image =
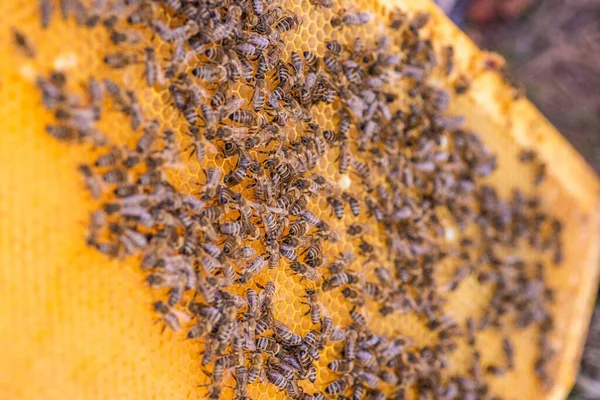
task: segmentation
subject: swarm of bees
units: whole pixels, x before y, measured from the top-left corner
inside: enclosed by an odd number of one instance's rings
[[[46,128],[48,135],[66,143],[88,143],[102,151],[94,161],[78,167],[87,190],[103,204],[90,217],[87,244],[112,258],[140,255],[148,286],[169,291],[153,308],[166,326],[205,344],[198,363],[208,376],[207,398],[218,399],[228,388],[224,380],[233,375],[235,399],[249,399],[249,385],[267,382],[295,399],[351,398],[402,399],[413,389],[422,398],[459,399],[493,399],[486,380],[515,369],[515,348],[507,334],[502,341],[504,360],[483,367],[475,336],[478,330],[537,327],[539,352],[534,371],[548,388],[552,383],[548,363],[554,354],[548,335],[554,325],[549,309],[554,293],[545,283],[543,262],[532,265],[507,251],[523,243],[540,253],[550,253],[554,265],[562,264],[561,223],[541,211],[540,200],[515,190],[511,199],[504,200],[484,180],[496,169],[496,157],[488,151],[477,136],[464,128],[462,118],[446,115],[450,97],[468,91],[468,78],[454,70],[454,48],[447,46],[439,60],[431,42],[419,34],[429,21],[427,13],[409,15],[397,9],[386,23],[392,34],[370,44],[359,37],[348,44],[328,39],[323,57],[312,51],[292,51],[285,57],[286,37],[304,22],[279,1],[134,0],[105,2],[96,0],[90,8],[77,1],[60,1],[62,15],[85,27],[106,29],[119,51],[106,54],[102,61],[112,70],[144,64],[146,85],[167,89],[170,104],[187,124],[182,131],[170,130],[144,111],[135,91],[111,80],[89,77],[84,98],[67,91],[67,75],[57,70],[36,80],[45,107],[55,114],[55,122]],[[265,271],[276,269],[295,276],[305,289],[300,295],[312,328],[301,335],[278,319],[273,307],[278,289],[275,281],[264,282]],[[461,325],[444,311],[445,299],[470,276],[493,288],[484,316]],[[436,346],[418,347],[410,337],[372,332],[368,321],[410,312],[416,314],[440,340]],[[189,158],[204,168],[209,157],[222,157],[231,168],[205,167],[199,189],[187,194],[169,182],[168,172]],[[132,147],[117,144],[96,127],[106,103],[127,117],[138,138]],[[459,340],[466,340],[473,354],[469,375],[440,378]],[[329,20],[334,29],[362,26],[375,17],[369,13],[338,9]],[[347,323],[337,320],[321,300],[331,295],[350,303]],[[337,378],[319,383],[317,365],[327,347],[333,347],[338,358],[328,359],[327,367]],[[339,181],[315,172],[320,159],[335,153]],[[152,47],[136,48],[147,33],[170,46],[171,56],[165,60]],[[443,244],[448,230],[438,211],[443,206],[462,235],[454,245]],[[437,266],[451,256],[459,262],[449,282],[441,282]],[[14,29],[14,43],[28,57],[35,57],[35,50],[23,34]],[[326,107],[333,110],[333,126],[326,129],[317,122],[314,110]],[[41,26],[48,29],[53,18],[53,2],[40,1]],[[351,251],[331,256],[325,249],[343,238],[353,244]],[[429,77],[437,72],[454,82],[454,94],[433,84]],[[332,218],[326,221],[311,204],[324,198]],[[328,0],[309,1],[318,10],[338,7]],[[400,104],[397,91],[401,80],[408,100]],[[519,157],[524,164],[536,159],[530,150]],[[250,88],[248,100],[235,94],[239,87]],[[478,235],[467,235],[468,226],[476,226]],[[535,184],[543,183],[544,175],[540,168]],[[373,240],[375,227],[384,249]],[[190,145],[180,149],[178,138],[184,138]],[[368,305],[375,305],[376,315],[367,314]],[[339,184],[349,178],[354,185]]]

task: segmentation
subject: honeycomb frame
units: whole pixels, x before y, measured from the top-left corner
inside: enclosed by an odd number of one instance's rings
[[[1,295],[4,312],[0,325],[7,363],[14,367],[0,373],[0,384],[9,398],[63,397],[69,395],[78,398],[134,397],[149,398],[178,395],[194,398],[202,396],[195,386],[206,378],[197,369],[197,355],[202,346],[153,325],[156,319],[150,307],[157,294],[145,288],[136,260],[111,261],[85,247],[85,224],[94,204],[83,190],[75,166],[93,156],[93,150],[72,148],[56,142],[43,134],[44,124],[50,121],[31,82],[31,71],[46,73],[51,65],[64,65],[75,81],[102,68],[99,57],[80,54],[97,54],[107,42],[106,35],[97,31],[90,32],[61,21],[50,27],[48,35],[40,35],[35,7],[21,7],[17,0],[1,5],[0,51],[9,58],[0,69],[0,96],[7,118],[0,121],[0,223],[0,253],[2,280],[6,286]],[[479,51],[431,5],[405,1],[397,4],[412,10],[426,9],[433,14],[431,37],[456,41],[459,69],[468,70],[473,76],[473,87],[469,94],[451,104],[451,110],[466,115],[469,128],[482,133],[487,145],[501,156],[500,170],[493,178],[500,189],[515,186],[527,188],[534,172],[518,168],[515,155],[521,147],[536,148],[540,156],[549,166],[549,180],[542,189],[543,206],[551,209],[566,221],[565,235],[573,238],[566,241],[565,266],[551,273],[550,281],[561,284],[555,313],[558,325],[554,339],[558,346],[560,364],[556,385],[546,398],[562,398],[572,381],[588,318],[594,285],[597,280],[598,240],[598,182],[579,157],[526,100],[513,101],[510,90],[496,73],[484,70],[482,65],[487,56]],[[529,370],[517,370],[491,387],[508,398],[513,394],[535,399],[540,392]],[[38,59],[29,61],[14,53],[8,32],[11,26],[18,26],[33,39],[39,51]],[[294,45],[316,50],[320,41],[317,22],[298,32]],[[144,106],[159,109],[166,96],[146,88]],[[470,299],[458,299],[453,307],[458,317],[475,305]],[[353,7],[385,13],[390,4],[357,3]],[[202,177],[200,170],[192,167],[185,187],[191,190]],[[113,118],[103,129],[122,133],[123,119]],[[128,72],[127,79],[134,84],[143,78],[140,68]],[[532,340],[525,331],[517,340],[519,349]],[[257,389],[274,397],[277,389],[264,385]],[[494,358],[494,337],[484,357]],[[54,39],[62,37],[73,37],[68,47]],[[283,308],[280,313],[298,310],[293,303]],[[418,338],[422,332],[405,328]],[[413,327],[408,319],[403,325]]]

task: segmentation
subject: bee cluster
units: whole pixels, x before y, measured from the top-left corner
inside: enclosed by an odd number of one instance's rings
[[[63,142],[91,144],[103,153],[93,162],[79,167],[91,196],[104,203],[90,218],[88,244],[111,258],[140,255],[148,286],[169,292],[154,308],[166,325],[176,331],[186,328],[188,338],[204,341],[200,363],[209,377],[207,398],[220,398],[227,375],[235,377],[234,397],[249,398],[249,384],[266,382],[297,399],[342,398],[401,399],[413,388],[423,398],[458,399],[494,398],[486,381],[515,368],[515,351],[507,330],[536,326],[539,352],[534,371],[546,385],[552,385],[548,368],[553,352],[551,343],[553,291],[545,285],[543,261],[532,264],[510,251],[525,244],[556,265],[562,263],[561,223],[543,212],[539,200],[515,189],[511,200],[503,200],[485,180],[496,169],[496,158],[464,124],[463,119],[446,113],[451,98],[469,91],[469,78],[455,70],[453,46],[444,47],[440,57],[421,30],[429,21],[428,13],[409,15],[396,9],[387,22],[388,34],[371,43],[358,36],[347,44],[335,39],[324,42],[325,53],[289,51],[287,39],[304,21],[279,1],[245,0],[138,0],[84,3],[62,0],[61,14],[88,28],[103,27],[119,50],[107,53],[102,60],[108,67],[119,70],[143,63],[147,86],[167,89],[170,105],[186,123],[183,131],[164,127],[144,111],[136,91],[111,80],[89,77],[84,99],[67,91],[67,76],[59,70],[37,80],[45,107],[54,113],[55,122],[47,126],[47,133]],[[267,270],[282,270],[298,278],[312,328],[301,335],[277,318],[273,301],[279,289],[274,281],[264,282]],[[446,300],[470,276],[492,291],[483,316],[460,325],[444,308]],[[410,337],[373,332],[368,322],[408,313],[416,314],[438,339],[437,345],[418,347]],[[132,131],[140,133],[133,147],[117,144],[97,127],[107,104],[129,119]],[[331,27],[341,30],[368,24],[374,15],[340,8],[329,0],[309,1],[317,12],[328,12]],[[503,331],[504,360],[483,367],[475,332],[485,329]],[[169,182],[169,174],[184,162],[196,162],[205,169],[199,190],[190,194]],[[468,375],[442,377],[459,340],[466,340],[473,355]],[[322,301],[327,296],[348,301],[350,318],[337,320]],[[36,51],[23,34],[14,30],[15,44],[32,58]],[[152,47],[139,47],[152,34],[169,47],[168,57]],[[323,383],[318,378],[323,353],[331,347],[325,366],[337,377]],[[447,283],[440,278],[439,266],[449,259],[458,265]],[[42,27],[50,26],[54,3],[41,0]],[[330,153],[336,155],[335,173],[318,173]],[[347,252],[331,255],[326,249],[339,242],[352,243]],[[453,83],[450,91],[436,85],[431,77],[438,74]],[[227,170],[208,163],[217,156],[233,166]],[[333,216],[325,221],[315,204],[325,204]],[[450,224],[457,227],[461,238],[449,240]],[[524,152],[520,157],[524,164],[534,159],[536,153]],[[319,122],[315,110],[324,110],[331,119]],[[545,175],[539,171],[535,184],[542,183]],[[184,154],[196,161],[181,161]]]

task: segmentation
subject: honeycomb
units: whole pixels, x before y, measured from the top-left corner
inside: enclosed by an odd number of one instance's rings
[[[0,4],[0,51],[7,61],[0,66],[1,131],[0,146],[0,270],[2,274],[0,333],[6,367],[0,374],[0,385],[7,399],[50,398],[204,398],[207,378],[198,365],[203,342],[187,340],[182,333],[163,330],[151,305],[163,295],[147,287],[138,256],[114,261],[90,249],[84,242],[90,212],[99,206],[84,189],[76,166],[97,158],[99,151],[88,146],[68,146],[45,135],[44,126],[53,120],[43,107],[33,79],[56,68],[67,72],[72,91],[90,75],[110,78],[136,90],[145,112],[175,131],[183,129],[184,121],[168,105],[168,91],[145,86],[143,67],[136,65],[119,72],[106,69],[101,60],[112,45],[105,30],[79,28],[72,20],[62,21],[57,14],[48,30],[40,30],[37,6],[14,0]],[[375,21],[363,28],[334,30],[328,22],[335,11],[309,6],[308,2],[295,1],[284,4],[304,20],[299,30],[289,33],[285,55],[296,49],[324,54],[323,40],[337,39],[346,43],[359,34],[367,41],[385,33],[386,18],[394,7],[429,11],[434,15],[426,30],[438,50],[451,41],[456,46],[457,70],[467,72],[472,80],[471,91],[450,103],[450,114],[465,115],[468,127],[481,135],[486,146],[498,156],[498,168],[488,180],[507,199],[513,188],[541,196],[542,208],[563,222],[564,266],[545,270],[556,297],[551,309],[556,325],[550,337],[557,355],[552,362],[555,386],[545,391],[532,371],[536,356],[535,333],[532,329],[506,332],[515,344],[516,369],[500,377],[487,377],[492,393],[506,399],[561,398],[571,384],[597,278],[598,183],[575,154],[560,141],[550,126],[523,99],[512,101],[512,91],[497,73],[483,67],[490,55],[479,52],[428,2],[354,2],[352,8],[376,13]],[[305,334],[311,327],[302,304],[303,284],[286,268],[278,268],[261,274],[259,282],[274,281],[278,288],[275,300],[275,316],[297,333]],[[412,314],[381,317],[369,303],[365,311],[370,329],[379,334],[408,336],[419,346],[434,345],[436,340],[420,318]],[[481,313],[490,296],[489,289],[470,277],[448,296],[445,311],[463,326],[467,317]],[[203,169],[212,165],[227,169],[226,161],[212,154],[205,166],[185,159],[169,178],[181,191],[195,193],[204,179]],[[125,117],[110,109],[98,126],[117,142],[134,146],[136,139]],[[517,156],[523,148],[535,148],[548,166],[548,177],[540,187],[532,185],[536,168],[522,166]],[[488,330],[476,335],[484,366],[500,358],[502,334]],[[339,293],[328,292],[321,297],[337,325],[348,323],[349,303],[340,301]],[[28,59],[14,51],[10,29],[16,26],[31,39],[38,52],[36,59]],[[464,373],[470,366],[465,344],[460,343],[444,373],[449,375]],[[317,390],[335,378],[325,367],[340,348],[327,348],[318,366]],[[329,151],[318,166],[320,173],[337,182],[345,182],[337,171],[336,153]],[[343,232],[348,220],[336,221],[323,198],[308,208]],[[323,248],[329,258],[357,247],[358,242],[342,234],[343,241]],[[386,239],[366,218],[355,221],[367,225],[366,240],[382,251]],[[252,385],[250,398],[286,397],[270,384]],[[333,120],[331,110],[321,109],[315,117],[325,129]],[[443,279],[449,279],[453,265],[443,266]],[[190,140],[179,134],[180,149],[186,147]],[[359,185],[356,176],[349,175],[351,187]],[[147,43],[156,46],[157,39],[147,34]],[[241,87],[240,96],[251,95]],[[440,77],[440,85],[449,85]]]

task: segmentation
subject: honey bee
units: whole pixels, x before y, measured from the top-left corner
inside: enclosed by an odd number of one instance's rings
[[[172,10],[176,12],[180,11],[182,7],[182,1],[180,0],[166,0],[164,4]]]
[[[87,82],[87,93],[89,102],[95,110],[98,110],[100,109],[104,96],[104,89],[97,79],[90,77]],[[101,112],[97,111],[98,116]]]
[[[352,361],[336,359],[328,363],[327,367],[332,371],[338,373],[349,373],[352,371],[353,367],[353,363]]]
[[[320,343],[321,336],[319,332],[312,330],[308,332],[304,338],[304,343],[309,349],[318,347]]]
[[[300,192],[297,188],[293,188],[287,192],[277,199],[277,205],[279,208],[289,210],[289,208],[297,201],[300,196]]]
[[[342,12],[336,16],[331,19],[331,25],[335,28],[340,28],[346,26],[358,26],[363,25],[367,23],[374,18],[374,14],[369,12]]]
[[[210,33],[208,39],[212,43],[222,40],[227,39],[234,35],[238,29],[238,23],[243,11],[239,6],[233,6],[229,8],[225,23],[217,24],[214,28]]]
[[[244,102],[242,98],[235,96],[230,96],[226,101],[217,111],[218,115],[218,120],[220,121],[227,117],[229,117],[236,112],[243,106]],[[242,117],[240,115],[235,118]]]
[[[267,263],[264,257],[260,255],[258,255],[251,260],[248,264],[244,272],[240,278],[240,282],[242,283],[246,282],[252,277],[259,273],[267,264]]]
[[[202,317],[198,323],[193,326],[188,332],[187,337],[190,339],[198,338],[204,336],[212,331],[215,326],[220,322],[223,317],[222,316],[218,309],[211,307],[203,307],[198,310],[194,310],[193,314],[197,314]],[[205,362],[204,358],[202,361],[203,365],[207,365],[203,363]],[[193,303],[188,306],[190,309]]]
[[[178,42],[187,40],[199,32],[200,27],[198,25],[194,20],[189,20],[183,24],[174,28],[171,28],[162,21],[157,19],[155,19],[152,24],[154,31],[159,35],[161,39],[167,42]]]
[[[444,72],[446,76],[450,76],[454,70],[455,61],[454,58],[454,47],[451,45],[449,45],[444,47],[443,51],[445,60]]]
[[[506,361],[506,368],[509,370],[513,370],[515,365],[514,360],[514,347],[512,343],[508,337],[503,338],[503,351],[505,355]]]
[[[518,158],[521,163],[528,163],[533,162],[536,158],[537,156],[534,150],[527,149],[519,152]]]
[[[192,143],[186,148],[193,148],[189,155],[191,156],[195,155],[198,162],[201,164],[206,156],[207,148],[209,145],[205,139],[198,130],[193,129],[189,134],[192,138]],[[216,189],[216,184],[220,183],[220,174],[217,178],[219,182],[213,183],[214,186],[207,184],[211,190],[211,194]]]
[[[141,188],[135,184],[123,184],[125,185],[121,185],[117,186],[113,192],[115,196],[123,198],[123,197],[127,197],[132,196],[138,194],[140,194],[141,190]]]
[[[253,112],[249,110],[238,110],[229,114],[229,119],[234,122],[243,126],[251,127],[255,125],[256,118]]]
[[[364,306],[365,304],[365,298],[355,290],[348,287],[347,287],[342,290],[342,294],[345,298],[349,299],[352,303],[360,307]]]
[[[369,369],[373,368],[376,364],[377,363],[377,359],[371,352],[364,350],[358,350],[356,353],[356,361],[358,365],[364,368]]]
[[[356,224],[351,224],[353,225],[349,225],[346,231],[347,234],[351,236],[355,236],[359,235],[363,233],[363,229],[362,225]]]
[[[220,205],[214,205],[216,206],[212,206],[204,208],[201,213],[201,216],[204,220],[209,221],[215,221],[219,219],[224,213],[224,208]]]
[[[321,340],[321,344],[324,345],[329,341],[330,337],[334,331],[333,321],[331,317],[327,308],[322,306],[322,315],[320,327]]]
[[[316,269],[307,265],[307,264],[299,262],[294,262],[290,265],[290,269],[296,273],[302,276],[302,279],[306,279],[315,282],[318,278],[318,273]]]
[[[286,16],[277,22],[275,26],[275,29],[282,33],[298,28],[302,23],[302,20],[296,16]]]
[[[354,275],[347,272],[340,272],[333,275],[324,280],[322,287],[322,291],[329,291],[339,287],[344,286],[348,284],[353,284],[358,282],[358,278]]]
[[[340,378],[328,384],[325,389],[325,392],[330,395],[335,395],[340,394],[348,389],[349,385],[348,379],[344,377],[345,378]]]
[[[291,58],[291,63],[295,73],[295,79],[298,81],[304,81],[304,62],[302,58],[298,53],[293,51],[290,56]],[[287,78],[289,70],[288,70],[286,65],[281,64],[282,72],[278,74],[281,83],[287,82],[291,81]],[[286,76],[286,79],[282,80],[281,77]]]
[[[305,62],[311,72],[316,72],[318,69],[319,58],[312,52],[308,51],[304,51],[303,53],[304,59]],[[309,86],[308,88],[306,86],[307,86],[305,82],[305,87],[309,90],[313,87],[316,82],[316,74],[313,79],[313,81]],[[308,80],[308,75],[307,78]]]
[[[328,71],[332,74],[338,74],[341,70],[341,66],[339,62],[333,57],[327,55],[323,57],[323,62]]]
[[[266,238],[267,242],[266,247],[266,251],[268,254],[268,265],[271,270],[279,266],[281,258],[280,253],[280,246],[278,241],[274,238]]]
[[[204,254],[198,260],[200,264],[204,270],[209,276],[213,274],[216,270],[221,268],[221,262],[217,259],[208,254]],[[184,253],[192,254],[196,251],[198,237],[196,233],[192,230],[191,230],[186,233],[186,244],[189,239],[188,249],[185,249],[185,243],[184,245]]]
[[[81,164],[79,167],[79,171],[83,174],[84,178],[85,186],[92,196],[93,199],[98,199],[103,195],[102,183],[99,176],[95,174],[89,165],[85,164]]]
[[[269,48],[270,42],[269,38],[265,36],[252,32],[254,33],[250,33],[250,37],[248,38],[247,42],[253,45],[257,49],[263,51],[261,50],[266,50]]]
[[[90,221],[88,226],[88,230],[86,242],[90,246],[97,242],[97,239],[101,230],[106,226],[107,222],[107,214],[101,210],[91,212],[90,217]]]
[[[204,51],[204,54],[208,60],[212,62],[218,64],[222,64],[224,60],[225,61],[227,56],[226,55],[225,51],[222,47],[217,46],[211,47]],[[203,49],[203,46],[202,46],[195,52],[199,52],[198,50]]]
[[[253,92],[251,103],[252,101],[252,107],[255,112],[258,112],[263,109],[266,100],[265,87],[265,83],[263,79],[260,79],[256,81],[254,93]]]
[[[246,57],[250,57],[254,56],[257,52],[257,50],[255,46],[250,43],[247,42],[245,43],[238,44],[233,46],[232,49],[236,52],[241,56]]]
[[[294,379],[288,381],[287,389],[287,393],[290,397],[295,399],[300,397],[303,392],[303,389],[299,386],[297,381]]]
[[[224,316],[219,324],[216,333],[217,340],[219,344],[218,351],[220,354],[230,345],[233,338],[238,329],[239,320],[236,317],[237,308],[232,305],[227,305],[224,312]],[[243,354],[231,354],[231,362],[229,357],[223,361],[223,367],[229,368],[244,362]]]
[[[382,209],[374,198],[370,197],[366,197],[366,203],[367,207],[372,215],[373,215],[378,222],[382,222],[384,218],[383,210]]]
[[[167,272],[161,273],[159,272],[151,274],[146,277],[146,282],[150,287],[161,288],[174,288],[178,287],[183,286],[185,276],[179,271],[172,272]]]
[[[160,315],[166,326],[170,328],[174,331],[179,331],[181,328],[180,319],[187,320],[188,318],[182,312],[178,312],[171,308],[161,301],[156,301],[153,306],[155,311]]]
[[[247,260],[253,257],[256,252],[251,246],[245,245],[236,250],[235,255],[243,260]]]
[[[379,300],[383,297],[383,293],[382,289],[378,285],[373,282],[365,282],[365,283],[362,287],[362,289],[363,293],[370,297],[374,300]]]
[[[265,371],[263,365],[263,357],[261,353],[253,353],[251,360],[251,367],[248,371],[248,383],[254,383],[259,379],[262,381],[266,380]]]
[[[263,309],[269,308],[276,291],[276,286],[274,282],[270,281],[264,286],[257,284],[262,290],[259,295],[260,308]]]
[[[255,15],[259,17],[263,14],[264,10],[263,4],[262,0],[252,0],[252,9]]]
[[[221,398],[221,394],[223,388],[220,381],[214,381],[214,378],[212,383],[211,381],[211,384],[203,385],[198,385],[201,386],[209,386],[208,391],[206,395],[209,400],[217,400]]]
[[[296,261],[297,259],[297,255],[295,250],[292,246],[284,244],[281,244],[279,247],[280,254],[284,257],[290,261]],[[293,266],[291,270],[294,270]],[[292,264],[293,265],[297,263]]]
[[[259,337],[256,341],[257,348],[265,352],[270,355],[275,356],[281,351],[281,346],[277,343],[275,339],[268,337]]]
[[[349,145],[347,140],[343,140],[341,143],[338,157],[339,165],[338,170],[340,174],[344,175],[347,171],[351,161],[351,155],[349,149]],[[340,137],[341,136],[345,135],[340,133]]]
[[[236,399],[248,399],[248,393],[249,373],[248,369],[242,365],[238,365],[235,369],[235,381],[236,379],[235,393]]]
[[[36,86],[41,90],[42,94],[42,98],[44,106],[48,109],[53,109],[59,104],[66,100],[66,96],[63,90],[63,84],[52,79],[47,79],[43,77],[39,76],[36,79]]]
[[[68,142],[69,141],[74,141],[77,137],[77,133],[72,127],[64,125],[46,125],[46,132],[55,139]]]
[[[312,361],[312,357],[308,349],[304,344],[300,344],[295,350],[295,355],[297,360],[303,368],[307,368],[311,365]]]
[[[271,326],[277,338],[284,342],[286,345],[295,346],[299,345],[303,340],[301,336],[292,332],[286,325],[278,321],[274,321]]]
[[[241,196],[239,193],[232,192],[231,190],[226,187],[222,185],[218,185],[217,190],[217,196],[221,204],[236,203],[240,202]],[[232,230],[230,229],[237,230],[239,226],[239,233],[242,233],[246,228],[243,222],[236,224],[226,227],[223,229]],[[224,233],[228,236],[230,234]]]
[[[293,236],[297,236],[302,237],[307,234],[310,228],[310,227],[305,221],[301,220],[296,220],[298,221],[295,221],[290,225],[289,234]]]
[[[412,19],[409,26],[411,30],[416,31],[420,30],[422,28],[429,22],[431,18],[430,14],[429,14],[425,12],[418,12]]]
[[[350,311],[350,315],[355,324],[359,326],[365,326],[367,323],[366,319],[358,310],[357,312],[356,306]]]
[[[246,83],[250,83],[253,80],[254,68],[251,62],[247,58],[243,57],[238,57],[237,60],[233,57],[230,64],[232,68],[236,71],[236,75],[231,74],[230,73],[228,77],[230,81],[236,81],[240,78],[237,75],[242,76]]]
[[[146,124],[143,130],[143,134],[138,141],[136,145],[136,151],[141,154],[148,154],[151,150],[158,136],[158,130],[161,128],[157,120],[152,120]]]
[[[99,252],[108,256],[112,258],[122,258],[124,255],[124,251],[122,247],[119,242],[110,241],[106,241],[102,242],[95,240],[98,239],[94,237],[90,237],[87,244],[91,246],[96,248]]]
[[[11,28],[13,36],[13,41],[18,50],[24,55],[29,58],[34,58],[36,55],[36,51],[33,45],[29,39],[21,32],[15,28]],[[50,1],[47,2],[50,3]]]
[[[237,165],[234,169],[224,176],[223,182],[229,186],[233,186],[238,184],[242,182],[247,176],[250,165],[251,160],[246,155],[241,155],[238,159]]]
[[[349,252],[345,252],[347,253],[342,254],[330,265],[326,268],[333,274],[337,274],[346,270],[346,269],[352,262],[354,258],[353,254]]]
[[[154,9],[152,4],[145,2],[140,2],[135,9],[132,10],[127,17],[127,22],[132,25],[145,24],[151,24],[154,18]]]
[[[454,90],[456,94],[461,95],[467,92],[469,89],[471,85],[471,80],[464,74],[460,74],[456,79],[454,83]]]
[[[54,7],[51,0],[39,0],[39,7],[41,18],[41,24],[43,29],[44,29],[48,28],[51,22]]]
[[[144,49],[145,55],[145,74],[147,85],[150,87],[154,87],[156,83],[164,86],[165,80],[164,74],[160,65],[157,61],[155,51],[152,47],[147,47]]]
[[[344,204],[340,200],[333,196],[328,196],[327,198],[327,202],[332,206],[333,212],[338,219],[343,219],[344,213]]]
[[[124,92],[119,85],[112,81],[104,78],[103,83],[105,88],[109,95],[112,99],[116,105],[118,110],[128,114],[130,111],[130,101]]]
[[[306,293],[304,297],[307,299],[307,303],[302,303],[309,306],[309,311],[304,315],[310,315],[311,321],[314,325],[320,323],[321,319],[322,309],[321,305],[318,301],[315,289],[305,288]]]
[[[198,291],[202,296],[205,302],[210,305],[214,304],[217,298],[217,288],[212,284],[212,280],[209,278],[202,278],[198,279],[196,287]],[[187,285],[190,286],[192,285]]]
[[[312,226],[316,226],[320,225],[322,221],[315,215],[312,212],[306,210],[299,212],[297,215],[302,218],[305,222]]]
[[[351,361],[355,361],[358,349],[358,335],[357,331],[353,329],[349,329],[346,335],[346,340],[344,344],[344,356],[346,360]]]
[[[192,75],[193,75],[200,80],[209,83],[216,82],[223,79],[225,76],[226,71],[225,71],[224,67],[220,66],[208,65],[205,65],[194,68],[192,71]]]
[[[538,186],[542,183],[543,183],[546,177],[546,166],[544,163],[540,163],[536,168],[534,179],[534,183],[537,187]]]
[[[361,371],[357,373],[356,378],[357,381],[360,382],[370,389],[374,389],[378,387],[380,380],[378,376],[372,373],[370,373],[365,371]]]
[[[364,185],[371,182],[371,176],[370,169],[368,165],[357,160],[352,160],[351,163],[352,165],[355,169],[357,174],[363,181]]]
[[[242,365],[244,361],[243,355],[237,354],[227,354],[229,355],[224,355],[219,358],[215,363],[215,367],[219,366],[225,369],[229,369],[238,366]],[[221,381],[221,379],[217,379],[215,380]]]
[[[316,7],[331,8],[333,7],[333,0],[311,0],[310,3],[312,5]]]
[[[228,85],[226,84],[221,84],[214,93],[211,99],[210,105],[213,107],[217,108],[223,105],[225,102],[227,98],[227,93]]]
[[[135,45],[139,43],[142,39],[141,35],[138,31],[131,29],[118,30],[112,29],[110,32],[110,41],[116,45]]]
[[[72,0],[60,0],[59,3],[60,10],[62,15],[63,19],[67,19],[73,10],[74,6],[74,5]]]
[[[304,252],[304,260],[307,265],[313,268],[320,266],[323,262],[323,257],[321,248],[320,239],[315,239],[311,244]]]
[[[338,342],[344,340],[346,337],[346,333],[343,329],[339,328],[333,328],[329,340],[333,342]]]
[[[506,372],[506,370],[496,365],[489,365],[486,369],[486,373],[496,376],[504,375]]]
[[[289,87],[288,81],[285,81],[276,86],[271,92],[268,97],[268,103],[269,107],[275,110],[280,110],[281,106],[280,101],[286,98],[288,92],[290,85]]]
[[[269,10],[263,13],[259,18],[259,22],[255,28],[257,31],[266,29],[275,23],[279,19],[280,19],[283,14],[284,10],[281,5],[274,5],[270,7],[269,6]]]
[[[349,60],[342,62],[342,69],[346,78],[353,84],[358,85],[362,84],[363,80],[365,80],[365,72],[360,66],[353,62]],[[375,77],[367,77],[367,86],[371,88],[379,87],[383,84],[382,80]]]
[[[269,382],[279,389],[282,390],[286,389],[288,386],[289,381],[284,377],[281,373],[274,370],[267,370],[266,373],[266,377]]]
[[[105,64],[112,68],[119,69],[125,68],[130,65],[136,64],[138,62],[137,55],[129,53],[119,52],[110,53],[105,56],[103,60]]]

